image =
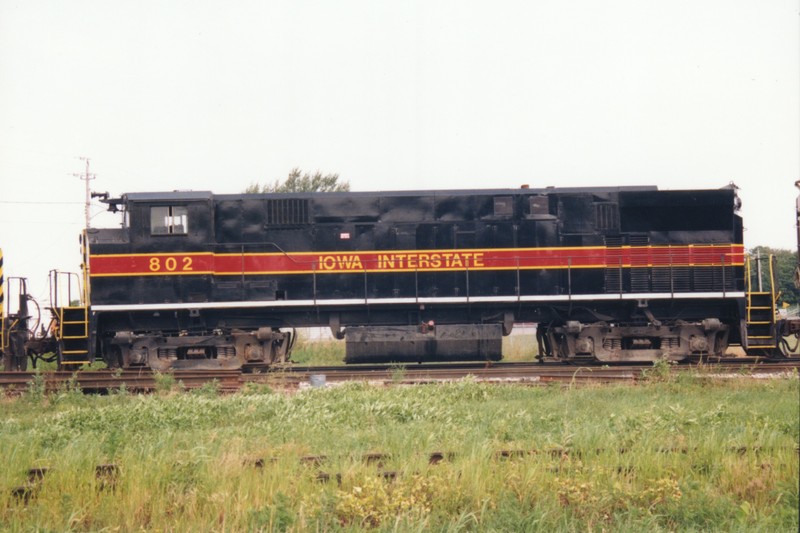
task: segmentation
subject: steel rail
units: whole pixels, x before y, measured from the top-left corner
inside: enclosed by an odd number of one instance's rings
[[[576,366],[560,364],[518,363],[494,363],[489,365],[472,364],[398,365],[378,365],[301,367],[297,366],[274,368],[262,373],[244,373],[240,370],[176,370],[167,374],[169,379],[148,369],[116,371],[111,370],[70,372],[66,371],[42,372],[0,372],[0,388],[12,393],[28,390],[39,381],[46,391],[55,391],[73,385],[86,392],[103,392],[123,387],[132,392],[150,392],[173,386],[191,390],[215,381],[220,392],[235,392],[247,383],[267,385],[278,388],[298,388],[316,381],[333,384],[349,381],[363,381],[387,384],[417,384],[458,380],[471,375],[476,381],[504,383],[539,384],[557,383],[572,384],[637,382],[655,375],[654,367],[650,365]],[[747,360],[694,365],[670,365],[669,372],[696,372],[698,377],[719,378],[742,377],[767,377],[800,371],[800,360],[760,363]]]

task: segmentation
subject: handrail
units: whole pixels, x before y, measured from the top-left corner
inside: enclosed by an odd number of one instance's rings
[[[751,255],[746,253],[745,258],[746,267],[745,270],[746,287],[746,291],[748,295],[752,292],[752,282],[751,259]]]
[[[84,229],[82,233],[81,243],[82,263],[81,267],[82,273],[83,289],[81,293],[80,288],[81,290],[80,279],[78,282],[78,288],[81,295],[81,302],[87,307],[91,305],[90,261],[89,262],[90,255],[89,242],[86,229]]]
[[[746,318],[748,322],[751,320],[751,311],[753,304],[753,294],[769,295],[771,310],[771,321],[773,325],[778,318],[776,282],[775,273],[776,259],[774,254],[767,255],[768,267],[766,274],[766,281],[769,285],[768,290],[764,290],[762,270],[759,267],[754,274],[752,265],[751,255],[747,253],[745,257],[746,299],[746,308],[747,314]],[[753,279],[754,275],[757,277],[758,290],[754,292],[754,284]],[[757,255],[755,259],[760,265],[762,260],[762,255]]]
[[[769,277],[771,293],[771,304],[773,308],[773,320],[777,319],[777,308],[774,271],[775,257],[773,254],[769,254]]]
[[[49,272],[50,290],[50,304],[52,308],[63,307],[70,307],[73,299],[73,284],[77,285],[74,292],[78,299],[80,307],[89,304],[84,300],[85,294],[81,289],[80,276],[74,272],[65,272],[53,269]],[[63,283],[66,278],[66,293],[67,301],[66,305],[59,305],[61,300],[64,295],[60,285]]]

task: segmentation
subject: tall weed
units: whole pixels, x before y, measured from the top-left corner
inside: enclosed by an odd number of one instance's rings
[[[221,397],[213,393],[88,396],[66,394],[54,403],[34,404],[28,398],[6,399],[0,415],[0,446],[4,450],[5,468],[0,470],[0,530],[145,530],[402,531],[525,530],[538,531],[615,530],[738,530],[795,531],[797,526],[799,418],[796,412],[800,390],[796,377],[762,381],[742,379],[719,381],[651,381],[635,387],[540,388],[489,385],[468,380],[450,384],[386,388],[357,383],[287,395],[260,389]],[[33,466],[51,468],[27,500],[12,495],[12,488],[28,484],[26,471]],[[113,481],[97,475],[96,466],[111,463],[118,467]]]

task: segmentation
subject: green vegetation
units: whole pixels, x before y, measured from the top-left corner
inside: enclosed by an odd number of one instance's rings
[[[345,349],[345,344],[344,340],[310,340],[300,331],[291,356],[291,361],[296,364],[310,366],[329,366],[344,365]]]
[[[538,351],[536,336],[527,334],[516,334],[502,337],[503,346],[502,344],[503,361],[512,362],[534,362]]]
[[[641,386],[569,388],[486,385],[468,380],[450,384],[387,388],[356,384],[283,394],[254,386],[239,394],[219,396],[213,386],[199,393],[184,393],[166,380],[160,394],[87,396],[76,393],[74,383],[46,396],[35,381],[27,395],[1,400],[0,441],[5,466],[0,471],[0,531],[87,531],[108,530],[235,531],[638,531],[711,530],[798,531],[798,493],[799,387],[797,376],[773,380],[715,379],[683,373],[673,379],[659,375]],[[50,468],[40,481],[27,472],[32,467]],[[432,452],[442,452],[443,461],[433,465],[429,461]],[[389,454],[369,462],[364,455],[378,452]]]
[[[245,189],[244,193],[276,193],[299,192],[345,192],[350,190],[349,182],[345,181],[339,181],[339,175],[334,173],[324,174],[318,171],[313,174],[304,173],[298,168],[294,168],[284,181],[276,181],[260,185],[257,183],[252,183]]]
[[[793,305],[800,304],[800,290],[794,284],[794,276],[797,265],[797,253],[789,250],[772,248],[759,246],[749,251],[753,257],[760,255],[765,258],[773,254],[775,258],[775,275],[777,279],[777,292],[781,293],[781,301]],[[763,268],[767,268],[766,261]]]

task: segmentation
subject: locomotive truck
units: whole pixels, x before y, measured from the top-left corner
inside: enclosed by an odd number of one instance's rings
[[[51,296],[52,324],[38,333],[29,333],[28,296],[21,290],[19,310],[3,318],[2,346],[6,368],[21,368],[26,358],[52,352],[62,367],[79,366],[100,357],[111,367],[190,368],[234,368],[289,362],[296,328],[325,327],[346,343],[346,363],[500,360],[503,339],[518,322],[537,323],[536,345],[530,351],[567,362],[681,361],[723,355],[730,345],[740,345],[748,355],[782,357],[782,338],[797,331],[796,323],[778,318],[772,262],[746,256],[736,187],[711,190],[666,190],[645,186],[617,187],[263,194],[215,194],[203,191],[129,193],[100,200],[122,217],[119,228],[88,228],[81,236],[83,259],[79,280],[53,272]],[[57,293],[76,284],[79,301],[58,301]]]

